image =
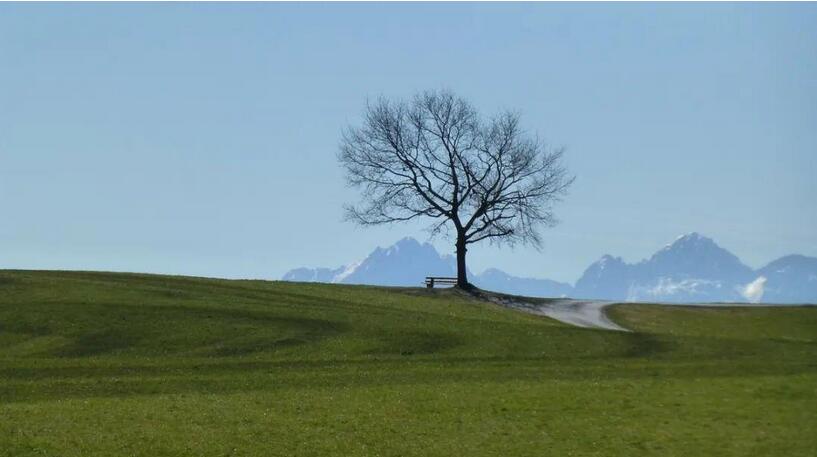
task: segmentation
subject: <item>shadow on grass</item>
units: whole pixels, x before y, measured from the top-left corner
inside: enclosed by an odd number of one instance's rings
[[[68,344],[29,356],[76,358],[114,354],[126,354],[131,348],[146,355],[189,353],[193,347],[200,356],[220,356],[243,355],[312,343],[349,331],[349,324],[335,320],[290,316],[255,310],[174,304],[155,306],[117,303],[113,305],[76,302],[65,302],[58,305],[40,305],[40,313],[50,320],[53,315],[62,320],[56,329],[50,328],[47,322],[4,319],[1,331],[28,335],[32,338],[49,335],[60,335],[70,340]],[[82,309],[82,313],[73,313],[71,308]],[[252,331],[242,331],[242,326],[252,329]]]
[[[283,390],[293,388],[339,388],[381,386],[444,385],[460,383],[499,383],[519,381],[539,382],[548,380],[579,381],[663,379],[672,380],[767,376],[785,376],[817,373],[817,362],[791,361],[768,356],[756,358],[749,349],[743,357],[734,357],[731,353],[684,355],[667,359],[649,357],[684,345],[644,335],[626,334],[631,346],[616,356],[601,354],[579,357],[566,354],[562,356],[418,356],[373,356],[350,359],[315,360],[303,359],[279,360],[247,360],[239,357],[225,358],[174,359],[170,358],[144,359],[132,364],[118,359],[105,367],[102,359],[71,366],[23,366],[0,368],[0,402],[8,403],[91,397],[123,397],[164,394],[229,393]],[[36,365],[66,363],[65,359],[36,360]],[[705,346],[718,347],[724,342],[713,338]],[[803,349],[802,345],[788,341],[787,346],[793,350]]]
[[[109,368],[50,368],[27,374],[19,372],[10,377],[5,369],[2,375],[8,379],[0,385],[0,403],[10,403],[77,398],[108,397],[128,397],[142,395],[232,393],[285,390],[291,388],[340,388],[382,386],[440,385],[476,382],[481,384],[521,381],[539,382],[549,380],[569,381],[663,379],[672,380],[764,376],[786,376],[817,372],[817,364],[728,363],[664,364],[617,364],[610,366],[547,365],[540,360],[500,360],[477,358],[439,362],[417,362],[410,365],[380,361],[369,362],[336,360],[319,362],[301,362],[310,368],[294,368],[298,363],[250,362],[194,366],[185,365],[156,367],[144,366]]]
[[[455,348],[463,343],[462,339],[453,333],[435,332],[427,332],[404,330],[377,335],[376,340],[378,343],[375,348],[365,352],[366,355],[385,356],[398,354],[402,356],[437,354]]]
[[[652,357],[671,352],[679,347],[679,343],[675,340],[673,340],[657,335],[646,333],[629,332],[622,335],[628,340],[629,345],[628,349],[623,353],[623,357],[628,358],[635,358]]]

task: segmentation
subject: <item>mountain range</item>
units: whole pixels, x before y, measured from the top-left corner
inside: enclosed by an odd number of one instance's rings
[[[496,268],[490,268],[479,274],[469,273],[469,280],[480,288],[517,295],[543,297],[568,297],[625,301],[658,302],[718,302],[817,303],[817,258],[795,255],[785,256],[755,270],[742,263],[739,258],[710,239],[697,233],[691,233],[680,237],[648,258],[636,263],[627,263],[619,257],[605,255],[589,266],[574,285],[547,279],[523,278],[510,275]],[[426,276],[457,276],[454,256],[439,254],[432,245],[406,237],[390,247],[376,249],[361,261],[336,268],[299,268],[287,272],[282,279],[292,281],[399,286],[420,286]]]

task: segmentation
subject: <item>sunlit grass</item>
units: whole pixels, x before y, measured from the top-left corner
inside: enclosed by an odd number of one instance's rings
[[[583,455],[719,455],[813,456],[817,450],[817,308],[745,309],[668,308],[646,305],[619,305],[612,310],[614,320],[637,331],[628,333],[581,329],[469,299],[454,292],[104,273],[0,271],[0,455],[281,456]]]

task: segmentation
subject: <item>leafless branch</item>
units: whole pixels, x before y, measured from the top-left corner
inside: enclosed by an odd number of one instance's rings
[[[433,235],[449,227],[455,229],[458,247],[484,240],[494,243],[541,245],[538,229],[557,224],[552,206],[563,197],[574,180],[562,164],[564,149],[551,149],[536,138],[531,138],[521,129],[518,114],[507,112],[485,121],[481,118],[471,104],[447,91],[428,91],[408,101],[392,101],[381,98],[366,107],[361,126],[348,128],[343,135],[338,156],[350,185],[362,190],[361,204],[346,207],[346,218],[363,225],[376,225],[407,221],[422,217],[435,219],[429,229]]]

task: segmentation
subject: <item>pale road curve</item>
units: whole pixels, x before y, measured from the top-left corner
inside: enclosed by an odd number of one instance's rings
[[[559,299],[546,303],[535,303],[505,296],[491,296],[490,300],[500,305],[529,313],[546,316],[565,323],[586,328],[595,328],[620,331],[631,331],[610,320],[604,312],[604,308],[617,302],[612,301],[592,300]]]
[[[547,303],[537,303],[518,298],[502,297],[493,297],[491,300],[500,305],[529,313],[546,316],[565,323],[585,328],[593,328],[629,332],[630,330],[612,321],[606,314],[604,310],[608,306],[624,302],[597,300],[557,299]],[[798,306],[812,306],[814,305],[747,303],[652,303],[667,306],[694,306],[717,307],[760,307],[773,306],[777,307]]]
[[[562,322],[585,328],[596,328],[620,331],[631,331],[610,320],[604,311],[604,308],[615,303],[610,301],[589,301],[565,299],[550,303],[538,305],[535,312],[557,320]]]

